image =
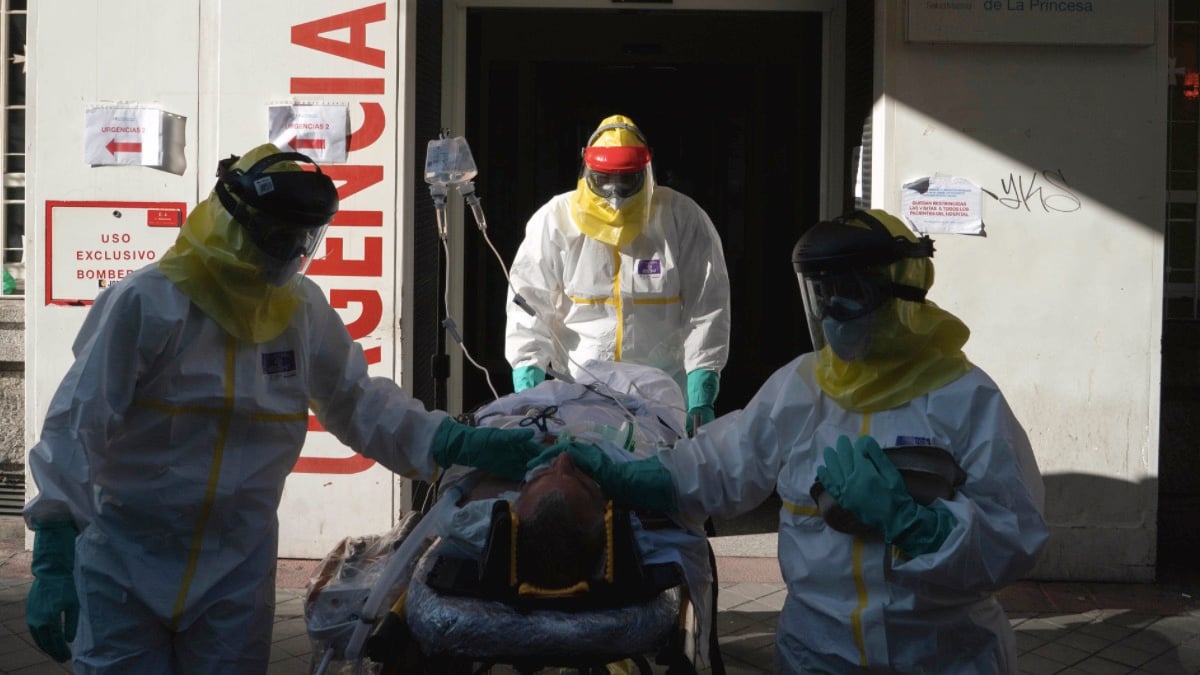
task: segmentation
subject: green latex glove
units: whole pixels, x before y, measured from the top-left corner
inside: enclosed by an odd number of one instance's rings
[[[522,366],[514,369],[512,375],[513,381],[514,393],[518,393],[526,389],[536,386],[545,380],[546,376],[546,372],[540,368],[533,366]]]
[[[545,448],[532,440],[534,433],[532,429],[507,429],[484,427],[474,427],[459,423],[448,417],[438,427],[431,446],[432,455],[439,466],[446,468],[456,464],[474,467],[511,480],[522,480],[526,472],[526,464]]]
[[[528,463],[527,468],[532,469],[544,465],[563,452],[569,453],[576,466],[593,478],[600,486],[606,497],[622,505],[642,510],[668,512],[675,510],[675,489],[673,481],[669,473],[656,456],[629,462],[614,462],[599,448],[593,445],[576,441],[564,441],[544,450],[540,455]]]
[[[694,435],[698,425],[702,425],[712,421],[715,417],[714,405],[719,391],[720,376],[716,371],[701,369],[691,371],[687,375],[687,399],[689,407],[687,418],[687,432],[689,436]]]
[[[847,436],[840,436],[836,448],[828,447],[824,450],[825,465],[817,469],[818,480],[840,506],[852,513],[863,523],[880,531],[887,543],[897,545],[909,558],[938,550],[950,533],[956,522],[949,510],[939,503],[929,507],[919,505],[908,492],[901,474],[872,437],[863,435],[853,445]]]
[[[59,662],[64,662],[72,658],[68,642],[74,641],[79,614],[79,605],[73,575],[77,531],[71,522],[57,522],[34,526],[35,533],[31,566],[31,571],[35,577],[26,599],[26,620],[28,628],[38,648]]]

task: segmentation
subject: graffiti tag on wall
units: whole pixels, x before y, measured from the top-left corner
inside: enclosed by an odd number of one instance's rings
[[[1006,179],[1001,179],[1001,195],[989,192],[1001,205],[1014,210],[1023,209],[1029,212],[1037,210],[1047,213],[1067,213],[1078,211],[1082,204],[1080,198],[1072,191],[1061,169],[1042,169],[1026,174],[1010,173]]]

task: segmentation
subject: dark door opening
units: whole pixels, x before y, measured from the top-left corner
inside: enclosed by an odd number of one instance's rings
[[[572,189],[578,177],[580,149],[601,119],[617,112],[631,117],[649,136],[657,181],[690,195],[707,211],[720,233],[730,274],[734,325],[729,363],[723,373],[717,414],[741,408],[771,372],[810,347],[789,253],[803,227],[817,221],[819,210],[821,75],[821,15],[816,13],[473,9],[468,14],[467,136],[480,171],[475,183],[487,213],[489,237],[507,265],[521,242],[528,217],[552,195]],[[504,357],[506,284],[494,254],[469,222],[464,241],[465,309],[459,328],[474,359],[488,368],[499,395],[511,392],[511,371]],[[462,409],[470,410],[492,398],[484,377],[464,360]]]

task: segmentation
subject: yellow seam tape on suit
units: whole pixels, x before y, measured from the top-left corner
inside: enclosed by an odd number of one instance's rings
[[[865,644],[865,636],[862,624],[861,613],[868,603],[869,595],[863,572],[862,564],[863,542],[860,536],[855,536],[853,545],[852,570],[858,603],[850,618],[855,642],[860,652],[860,666],[866,667],[868,662]],[[867,435],[870,431],[870,413],[864,413],[860,428],[860,435]]]
[[[237,340],[229,334],[226,343],[224,407],[219,423],[219,430],[215,445],[203,503],[193,535],[186,568],[174,609],[171,622],[171,630],[177,630],[186,603],[188,592],[198,564],[204,534],[212,511],[220,476],[224,449],[232,419],[235,399],[235,375]]]
[[[622,360],[623,339],[624,325],[623,309],[620,292],[621,286],[620,282],[621,276],[621,261],[619,249],[614,246],[613,249],[614,267],[613,296],[616,300],[615,308],[616,316],[616,327],[614,360],[618,362]]]

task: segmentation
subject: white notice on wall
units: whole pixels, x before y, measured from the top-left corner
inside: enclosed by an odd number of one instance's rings
[[[127,165],[162,166],[162,130],[163,111],[152,108],[100,106],[85,109],[85,162],[90,165]]]
[[[284,104],[269,106],[269,140],[279,149],[301,153],[319,163],[344,163],[347,158],[347,140],[349,133],[349,112],[347,107],[342,105],[301,105]]]
[[[902,195],[902,214],[910,225],[919,233],[930,234],[940,233],[981,234],[983,230],[981,188],[969,179],[935,174],[932,178],[924,178],[904,184]]]

